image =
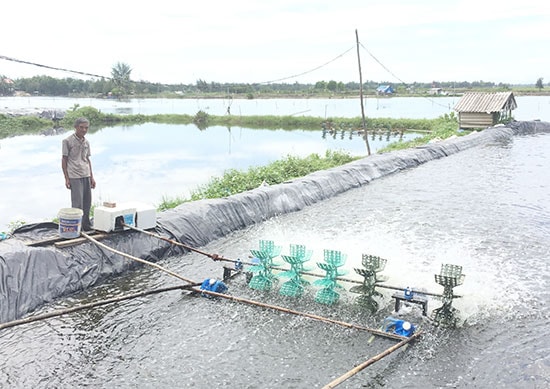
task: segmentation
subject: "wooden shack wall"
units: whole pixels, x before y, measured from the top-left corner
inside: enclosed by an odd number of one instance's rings
[[[468,112],[459,112],[459,128],[485,128],[490,127],[496,124],[495,119],[495,115],[492,113]]]

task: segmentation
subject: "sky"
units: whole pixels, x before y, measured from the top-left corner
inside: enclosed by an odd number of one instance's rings
[[[63,0],[9,1],[3,8],[0,26],[0,74],[13,79],[43,75],[59,78],[91,78],[69,72],[57,71],[4,59],[8,58],[110,78],[112,67],[119,62],[128,64],[132,69],[131,80],[168,84],[194,84],[198,81],[229,83],[314,83],[318,81],[359,82],[356,30],[358,34],[362,79],[395,84],[441,81],[482,81],[512,84],[534,84],[542,76],[545,84],[550,82],[550,7],[547,0],[498,1],[478,0],[280,0],[274,1],[240,0],[167,1],[131,2],[98,0],[86,3]]]

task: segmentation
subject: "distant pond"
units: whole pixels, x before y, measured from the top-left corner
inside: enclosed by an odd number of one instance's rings
[[[141,201],[158,205],[164,197],[188,196],[190,191],[206,183],[214,176],[221,176],[226,169],[232,168],[245,170],[252,166],[260,166],[289,155],[304,157],[314,152],[323,156],[327,150],[341,150],[357,156],[367,155],[365,140],[358,133],[340,132],[331,134],[315,131],[254,130],[243,128],[211,127],[203,131],[192,125],[147,124],[132,126],[117,126],[94,131],[92,122],[90,135],[94,173],[97,183],[93,200],[96,205],[106,201]],[[49,136],[20,136],[0,140],[0,231],[6,230],[11,222],[19,221],[32,222],[53,220],[59,209],[70,205],[69,191],[65,189],[61,166],[61,141],[67,134]],[[52,109],[67,110],[75,106],[93,106],[105,113],[132,114],[195,114],[199,109],[214,115],[225,115],[229,106],[232,115],[294,115],[320,117],[360,117],[360,102],[356,99],[278,99],[262,100],[147,99],[117,100],[38,97],[0,97],[0,111]],[[368,98],[365,102],[366,115],[370,117],[383,117],[434,118],[452,111],[458,97],[428,98],[390,98]],[[540,119],[550,121],[550,97],[517,97],[518,107],[514,117],[523,120]],[[368,138],[372,153],[399,138],[383,134]],[[419,134],[406,134],[402,140],[409,140]]]
[[[232,115],[243,116],[259,115],[294,116],[307,116],[324,118],[335,117],[361,117],[360,101],[358,98],[336,99],[231,99],[132,99],[122,101],[112,99],[72,98],[31,96],[33,97],[0,97],[0,112],[9,109],[52,109],[67,110],[73,108],[76,104],[80,106],[92,106],[105,113],[126,114],[185,114],[194,115],[200,110],[213,115],[224,116],[229,111]],[[453,111],[460,98],[459,96],[445,97],[369,97],[364,99],[365,116],[375,118],[398,118],[431,119]],[[531,120],[538,119],[550,122],[550,96],[515,96],[518,108],[512,113],[516,120]]]
[[[290,155],[304,157],[313,153],[324,155],[327,150],[341,150],[356,156],[367,155],[366,144],[362,136],[348,131],[330,134],[317,131],[256,130],[241,128],[210,127],[202,131],[193,125],[148,124],[132,126],[117,126],[90,132],[87,136],[91,142],[92,160],[97,186],[93,193],[93,203],[136,201],[146,202],[158,205],[164,197],[189,197],[190,191],[207,182],[214,176],[221,176],[225,170],[230,168],[245,170],[252,166],[261,166]],[[70,206],[69,190],[65,189],[61,166],[61,141],[68,133],[50,136],[20,136],[0,140],[0,231],[6,230],[9,223],[21,220],[26,222],[51,221],[60,208]],[[386,134],[368,137],[372,153],[391,142],[399,140],[399,136]],[[419,134],[403,134],[403,140],[411,139]]]

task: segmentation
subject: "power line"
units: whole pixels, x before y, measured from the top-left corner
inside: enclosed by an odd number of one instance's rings
[[[109,77],[80,71],[51,66],[37,63],[18,59],[1,55],[0,54],[0,59],[2,59],[14,62],[26,64],[39,67],[44,68],[60,71],[82,75],[89,76],[97,78],[104,79],[112,81],[117,81],[113,77]],[[129,80],[129,82],[137,84],[147,84],[156,85],[171,86],[168,84],[164,84],[156,83],[145,81],[137,81]]]
[[[407,85],[407,83],[406,83],[402,80],[390,70],[375,56],[361,43],[360,44],[360,45],[369,55],[372,58],[385,70],[403,84]]]
[[[260,84],[268,84],[282,81],[294,78],[308,74],[320,69],[341,58],[342,57],[354,48],[353,46],[349,49],[348,49],[331,60],[325,63],[310,70],[301,73],[286,77],[274,80],[257,83]]]
[[[2,55],[0,55],[0,59],[34,66],[44,68],[76,74],[115,81],[112,77],[108,77],[91,73],[58,67],[46,65],[24,60],[14,58]],[[355,48],[354,45],[329,61],[312,69],[293,75],[273,80],[256,83],[259,84],[270,84],[291,79],[312,73],[332,63],[341,58]],[[410,86],[401,79],[385,65],[360,42],[360,45],[367,53],[374,60],[386,71],[405,86]],[[136,83],[170,86],[170,84],[166,84],[154,83],[146,81],[130,81]],[[441,106],[445,106],[427,97],[425,97],[433,103]]]
[[[1,55],[0,54],[0,59],[34,66],[76,74],[111,80],[114,78],[95,74],[63,68],[46,65]],[[331,60],[325,63],[307,71],[293,75],[273,80],[256,83],[259,84],[268,84],[282,81],[302,76],[311,73],[320,69],[332,63],[339,59],[345,55],[353,49],[353,46]],[[142,81],[142,83],[154,83]],[[162,84],[165,85],[170,85],[168,84]]]
[[[111,77],[107,77],[90,73],[83,72],[79,71],[56,67],[40,64],[28,61],[13,58],[1,55],[0,54],[0,59],[2,59],[14,62],[26,64],[44,68],[61,71],[88,76],[113,80]]]
[[[401,79],[396,75],[375,56],[361,43],[360,42],[360,46],[366,51],[369,56],[373,59],[385,70],[404,85],[408,87],[409,85]],[[442,107],[449,107],[436,101],[435,100],[425,96],[421,96],[431,101],[434,104],[438,105]]]
[[[0,54],[0,59],[34,66],[44,68],[66,72],[71,73],[105,79],[112,80],[114,78],[95,74],[63,68],[46,65],[1,55]],[[301,76],[311,73],[324,67],[328,65],[342,57],[354,48],[352,47],[331,60],[325,63],[310,70],[297,74],[289,76],[274,80],[261,82],[256,84],[268,84],[282,81],[295,78]],[[149,83],[154,84],[151,82],[147,82],[143,81],[140,83]],[[170,84],[162,84],[168,86]]]

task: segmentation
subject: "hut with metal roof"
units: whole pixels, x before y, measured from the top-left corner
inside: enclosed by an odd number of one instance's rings
[[[475,92],[464,94],[454,108],[458,115],[460,128],[485,128],[490,127],[512,118],[512,110],[518,107],[512,92],[480,93]]]
[[[395,92],[394,88],[390,85],[379,85],[377,89],[376,88],[376,93],[379,95],[390,95],[395,93]]]

